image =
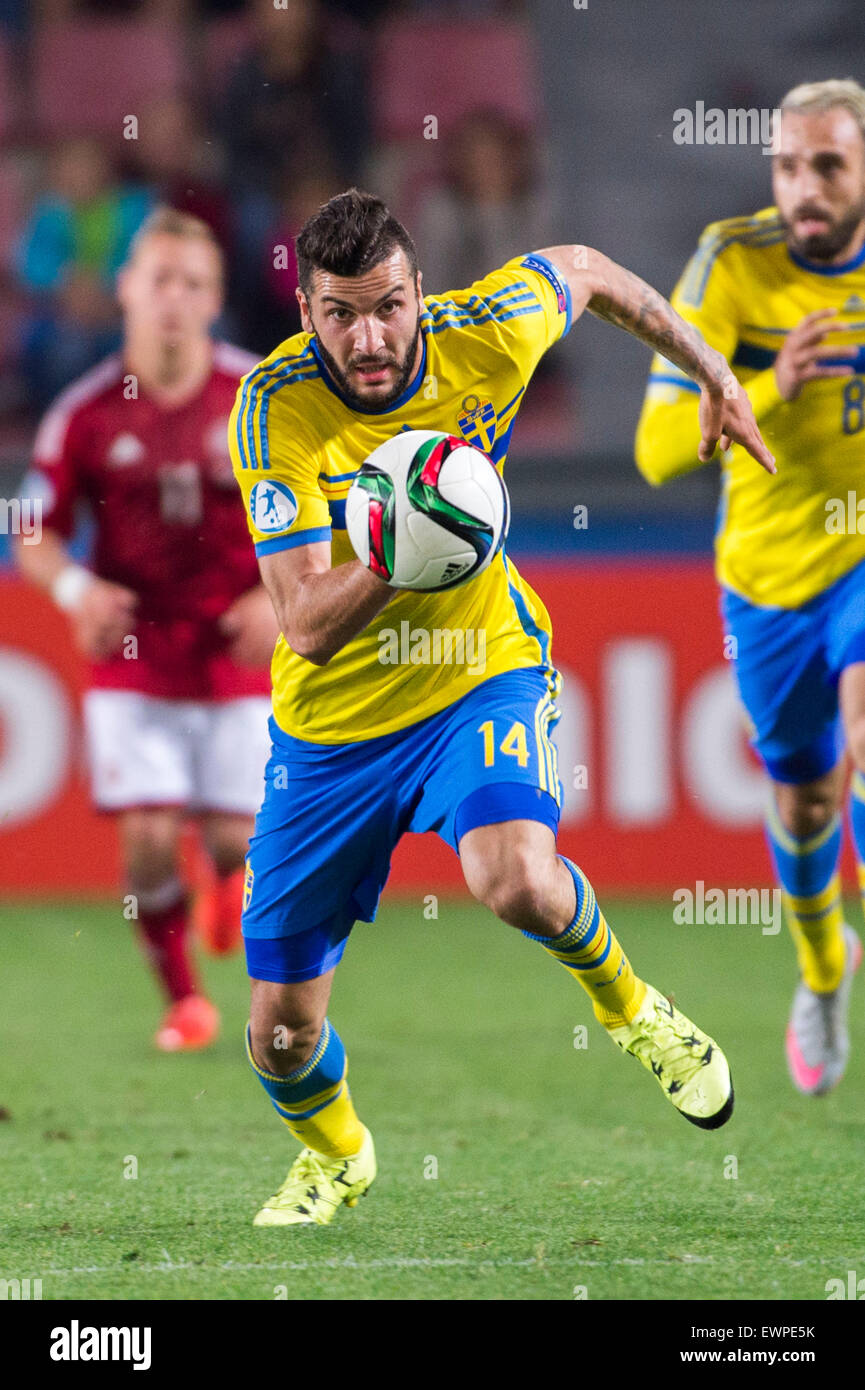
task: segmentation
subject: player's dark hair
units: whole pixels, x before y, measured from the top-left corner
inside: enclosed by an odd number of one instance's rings
[[[345,277],[360,276],[386,259],[397,249],[403,249],[414,281],[418,270],[417,252],[413,240],[403,225],[394,217],[381,199],[352,187],[322,205],[304,225],[295,240],[300,288],[309,298],[313,282],[313,272],[317,269]]]

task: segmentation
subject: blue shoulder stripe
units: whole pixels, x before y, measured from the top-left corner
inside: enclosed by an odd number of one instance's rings
[[[539,302],[524,306],[506,313],[490,314],[484,317],[479,315],[474,317],[448,315],[434,320],[429,332],[434,335],[447,328],[457,328],[471,326],[479,326],[491,322],[502,323],[526,314],[543,313],[543,307]]]
[[[752,247],[766,247],[783,240],[784,233],[779,220],[774,219],[770,222],[737,227],[725,233],[719,232],[697,249],[690,263],[682,289],[683,301],[696,307],[701,304],[711,270],[719,256],[732,245],[739,243]]]
[[[265,469],[269,468],[269,455],[266,431],[266,421],[270,396],[283,386],[312,379],[320,374],[313,354],[308,349],[296,357],[285,357],[258,367],[245,379],[237,419],[237,445],[243,468],[255,469],[259,467],[255,450],[255,426],[256,407],[260,405],[257,430],[261,445],[261,466]]]
[[[266,470],[270,468],[268,439],[266,429],[270,397],[284,385],[291,385],[300,381],[312,379],[319,374],[318,366],[311,354],[303,353],[301,357],[280,359],[269,369],[263,369],[255,381],[248,382],[249,389],[246,393],[246,442],[249,467],[254,469],[259,466],[255,448],[256,418],[256,405],[260,402],[257,425],[257,431],[261,447],[261,467]],[[243,438],[242,422],[238,420],[241,442]]]
[[[517,304],[537,303],[537,297],[525,281],[518,281],[485,298],[477,295],[470,295],[464,302],[459,303],[454,299],[444,299],[431,302],[427,306],[435,322],[446,316],[464,316],[466,322],[485,322],[492,318],[501,320],[506,310]]]

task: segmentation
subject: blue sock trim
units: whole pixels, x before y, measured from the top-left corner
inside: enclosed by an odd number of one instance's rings
[[[600,917],[600,911],[591,885],[581,870],[563,855],[558,856],[568,869],[573,879],[576,892],[576,908],[574,916],[564,933],[556,937],[542,936],[523,931],[523,935],[530,939],[557,951],[580,953],[596,933]]]
[[[280,1114],[286,1119],[293,1122],[305,1121],[313,1117],[340,1097],[344,1088],[344,1083],[341,1083],[335,1093],[328,1095],[326,1099],[304,1111],[299,1111],[295,1109],[289,1110],[283,1107],[281,1103],[271,1098],[271,1102]]]
[[[613,937],[609,927],[605,927],[606,939],[602,953],[588,962],[580,962],[562,959],[561,963],[571,970],[578,971],[594,970],[606,961],[611,951]]]
[[[278,1076],[263,1069],[255,1061],[252,1055],[249,1026],[246,1031],[246,1045],[248,1058],[255,1072],[277,1109],[281,1106],[294,1107],[336,1085],[344,1078],[346,1067],[346,1055],[342,1040],[326,1018],[315,1050],[308,1062],[285,1076]]]
[[[766,833],[779,881],[786,892],[795,897],[811,897],[825,891],[837,870],[841,846],[842,828],[840,815],[825,830],[803,838],[795,837],[781,825],[775,805],[770,808],[766,823]]]

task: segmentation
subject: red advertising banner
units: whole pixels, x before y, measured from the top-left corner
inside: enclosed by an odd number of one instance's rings
[[[553,656],[564,676],[563,715],[555,735],[565,796],[559,847],[583,867],[599,891],[669,891],[679,885],[769,884],[769,865],[760,825],[766,785],[745,738],[729,661],[725,661],[715,582],[708,562],[661,560],[616,560],[580,564],[540,563],[519,566],[550,609],[554,633]],[[113,825],[89,808],[82,757],[78,705],[83,671],[71,645],[66,621],[45,598],[14,577],[0,578],[0,891],[8,894],[106,890],[117,886],[119,871]],[[392,886],[435,891],[461,885],[458,860],[435,836],[409,836],[394,857]]]

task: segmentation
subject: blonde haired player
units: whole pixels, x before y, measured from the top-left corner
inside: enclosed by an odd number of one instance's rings
[[[222,252],[206,224],[186,214],[166,208],[156,210],[140,229],[117,283],[124,324],[124,348],[64,391],[40,424],[25,490],[42,503],[42,543],[17,547],[18,564],[69,616],[76,642],[89,661],[90,679],[84,710],[94,803],[117,817],[128,891],[136,899],[138,931],[168,1003],[155,1043],[165,1051],[204,1047],[216,1037],[219,1015],[196,981],[189,950],[187,900],[179,869],[179,843],[184,817],[194,814],[216,872],[219,923],[224,935],[241,908],[236,876],[243,863],[267,754],[268,666],[276,635],[272,609],[249,551],[243,510],[238,501],[224,433],[239,379],[255,359],[209,335],[222,305]],[[94,523],[93,557],[87,569],[72,562],[67,549],[77,503],[88,503]]]
[[[520,401],[540,357],[587,307],[667,352],[702,385],[702,445],[708,457],[721,436],[739,438],[768,469],[773,463],[726,362],[647,285],[588,247],[560,246],[515,258],[469,288],[424,299],[413,239],[379,199],[352,189],[321,206],[296,239],[303,332],[285,341],[242,382],[232,420],[231,447],[259,562],[283,630],[274,657],[273,749],[249,857],[243,930],[253,997],[247,1043],[251,1065],[289,1131],[305,1145],[283,1185],[255,1217],[259,1225],[323,1224],[367,1190],[376,1173],[373,1139],[354,1109],[346,1081],[346,1049],[326,1014],[332,979],[355,920],[373,920],[395,844],[405,830],[434,831],[459,852],[466,885],[480,902],[549,951],[590,994],[596,1016],[613,1041],[653,1073],[672,1106],[698,1127],[716,1128],[728,1120],[734,1102],[729,1069],[721,1049],[654,988],[636,976],[578,867],[555,853],[560,791],[549,730],[559,715],[546,609],[501,551],[483,574],[454,589],[432,594],[393,590],[355,559],[345,528],[346,494],[366,455],[404,429],[433,429],[480,444],[503,466]],[[379,631],[403,620],[416,628],[484,629],[487,657],[484,678],[460,666],[381,665]]]
[[[846,784],[845,749],[854,762],[850,822],[865,889],[865,523],[856,511],[865,442],[865,90],[851,79],[798,85],[782,100],[773,151],[774,207],[709,225],[671,300],[680,313],[730,359],[779,464],[777,479],[759,474],[738,445],[724,456],[716,552],[726,633],[734,642],[736,677],[757,750],[772,782],[767,833],[798,955],[800,974],[785,1038],[792,1082],[803,1094],[822,1095],[841,1080],[848,1054],[847,1017],[851,980],[862,954],[859,939],[843,921],[838,867],[841,841],[840,807]],[[661,354],[654,359],[636,441],[637,464],[652,483],[663,483],[698,466],[699,424],[692,383]]]

